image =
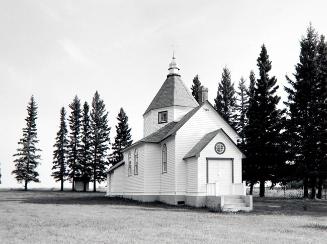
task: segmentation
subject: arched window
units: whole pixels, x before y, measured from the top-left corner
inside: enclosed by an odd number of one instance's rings
[[[131,155],[131,151],[129,151],[128,154],[128,175],[129,177],[132,173],[132,168]]]
[[[162,173],[167,173],[167,147],[165,143],[162,147]]]
[[[134,154],[134,175],[138,175],[138,151],[139,150],[135,149]]]

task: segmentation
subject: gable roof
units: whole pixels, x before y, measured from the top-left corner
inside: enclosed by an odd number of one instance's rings
[[[199,105],[183,82],[178,74],[170,74],[165,81],[152,101],[149,106],[146,110],[144,114],[154,109],[162,108],[166,107],[175,106],[192,107],[195,108]]]
[[[197,144],[184,156],[183,160],[193,157],[198,157],[198,156],[203,149],[209,144],[218,133],[222,133],[226,136],[228,140],[232,142],[237,149],[242,153],[243,157],[245,157],[244,153],[242,152],[236,144],[228,135],[223,129],[219,129],[214,131],[213,131],[203,136]]]

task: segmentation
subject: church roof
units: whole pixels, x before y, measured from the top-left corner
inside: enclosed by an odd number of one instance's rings
[[[198,157],[198,156],[203,149],[209,144],[218,133],[222,133],[235,145],[238,150],[240,150],[236,144],[234,142],[227,134],[223,129],[219,129],[214,131],[213,131],[203,136],[198,143],[196,143],[194,147],[185,155],[183,159],[187,159],[193,157]],[[244,158],[244,154],[242,152],[243,156]]]
[[[192,95],[188,88],[185,85],[178,74],[168,74],[167,78],[154,98],[146,110],[144,114],[154,109],[163,108],[165,107],[176,106],[190,107],[195,108],[199,105]]]

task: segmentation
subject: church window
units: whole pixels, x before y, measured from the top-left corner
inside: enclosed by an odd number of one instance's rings
[[[134,175],[138,175],[138,151],[139,150],[135,149],[134,154]]]
[[[165,143],[162,148],[162,173],[167,173],[167,147]]]
[[[131,153],[129,150],[128,157],[128,175],[129,177],[132,173],[132,166],[131,157]]]
[[[167,123],[168,121],[168,111],[162,111],[158,113],[158,122],[159,124],[163,123]]]

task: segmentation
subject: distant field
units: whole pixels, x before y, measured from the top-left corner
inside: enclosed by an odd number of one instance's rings
[[[231,243],[327,243],[327,201],[306,201],[293,199],[291,200],[271,198],[259,199],[255,198],[254,203],[255,211],[251,213],[228,214],[224,213],[211,213],[204,209],[195,209],[183,207],[173,207],[158,203],[152,204],[143,204],[125,200],[104,198],[104,193],[83,193],[36,191],[27,192],[19,191],[0,191],[0,243],[93,243]]]

